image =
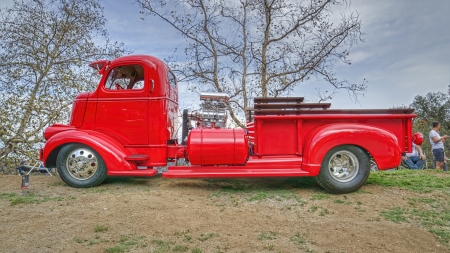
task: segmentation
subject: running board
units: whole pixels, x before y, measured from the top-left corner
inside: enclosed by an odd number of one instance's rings
[[[134,177],[134,176],[138,177],[139,176],[146,177],[155,176],[158,172],[157,170],[153,169],[148,169],[146,170],[140,170],[122,171],[108,171],[108,176],[129,176]]]
[[[185,166],[169,166],[167,172],[162,172],[162,177],[169,178],[220,178],[243,177],[290,177],[309,176],[309,172],[300,170],[299,168],[291,169],[282,168],[276,169],[273,168],[269,169],[247,168],[244,166],[222,166],[224,167],[216,166],[191,167]]]

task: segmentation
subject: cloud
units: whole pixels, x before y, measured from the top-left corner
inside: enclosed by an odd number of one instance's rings
[[[339,65],[336,69],[340,76],[356,82],[366,78],[369,82],[369,87],[365,96],[360,99],[361,104],[352,103],[345,92],[340,94],[332,100],[334,108],[388,108],[394,105],[409,105],[416,95],[424,95],[429,92],[447,92],[447,88],[450,83],[450,35],[449,31],[450,17],[447,13],[450,8],[450,1],[397,1],[382,0],[378,1],[354,1],[352,7],[358,10],[363,21],[363,29],[365,42],[354,48],[349,57],[355,63],[350,66]],[[312,86],[317,86],[318,82],[311,82]]]
[[[401,1],[381,0],[377,1],[365,0],[355,0],[350,7],[359,13],[363,23],[363,29],[365,42],[354,47],[349,57],[354,63],[350,66],[341,63],[336,66],[336,71],[340,77],[356,83],[361,82],[365,77],[369,82],[368,92],[360,99],[360,104],[352,102],[346,92],[339,93],[332,101],[332,108],[386,108],[402,104],[409,105],[415,96],[437,91],[446,92],[450,81],[450,35],[449,31],[450,17],[447,13],[450,8],[450,1],[431,0],[427,1],[417,0]],[[185,43],[185,39],[166,23],[154,17],[146,17],[142,21],[139,6],[133,0],[123,1],[104,0],[100,2],[105,6],[105,17],[108,21],[108,30],[112,39],[122,41],[135,53],[150,54],[163,59],[173,54],[177,47],[178,60],[183,60]],[[313,80],[300,84],[290,96],[304,96],[310,100],[317,100],[317,87],[323,91],[332,89],[331,85],[321,80]],[[198,99],[197,95],[187,91],[184,84],[180,84],[180,103],[190,104],[187,100]]]
[[[105,0],[101,2],[105,6],[104,14],[107,21],[107,29],[112,40],[124,42],[125,46],[130,49],[136,54],[149,54],[157,57],[163,59],[173,54],[176,48],[183,48],[185,42],[181,35],[178,35],[175,30],[162,20],[153,17],[145,16],[139,13],[141,10],[134,0],[121,1]]]

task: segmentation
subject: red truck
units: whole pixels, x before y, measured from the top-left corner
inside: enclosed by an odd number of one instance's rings
[[[380,170],[396,167],[400,164],[402,153],[411,151],[413,109],[331,110],[328,103],[304,103],[302,98],[255,98],[253,110],[249,110],[246,129],[226,127],[228,95],[223,93],[201,93],[201,110],[190,112],[184,109],[181,129],[182,141],[178,142],[178,85],[175,75],[165,63],[155,57],[143,55],[121,57],[111,61],[102,60],[89,64],[103,75],[96,90],[79,94],[74,101],[69,125],[55,124],[43,131],[46,143],[40,154],[40,158],[48,168],[56,167],[63,181],[73,187],[92,187],[102,183],[107,176],[156,176],[157,168],[172,163],[161,176],[169,178],[292,177],[313,176],[324,189],[334,193],[347,193],[359,189],[366,181],[370,172],[370,162],[374,161]],[[180,158],[187,161],[179,166]],[[189,125],[196,121],[195,128]]]

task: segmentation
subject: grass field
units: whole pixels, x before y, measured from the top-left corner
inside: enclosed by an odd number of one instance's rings
[[[317,185],[313,178],[202,179],[176,180],[160,178],[110,178],[103,184],[95,188],[77,189],[66,186],[58,177],[32,176],[30,192],[23,194],[17,189],[20,183],[18,176],[0,176],[0,221],[4,229],[0,229],[0,252],[39,252],[188,252],[192,253],[221,252],[450,252],[450,173],[433,170],[414,171],[406,170],[372,172],[365,186],[353,193],[338,195],[329,194]],[[33,210],[28,218],[34,220],[33,229],[44,231],[48,238],[43,239],[30,233],[29,223],[14,215],[23,210]]]

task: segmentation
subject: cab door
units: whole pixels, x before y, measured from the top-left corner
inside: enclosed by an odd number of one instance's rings
[[[176,136],[178,127],[179,127],[178,116],[178,90],[177,81],[175,76],[173,72],[169,69],[167,69],[167,123],[170,139],[178,139],[178,136]]]
[[[149,85],[146,77],[148,74],[144,72],[144,68],[140,63],[111,66],[106,72],[106,78],[103,79],[98,91],[98,98],[95,130],[106,134],[116,139],[124,145],[148,145],[148,85]]]

